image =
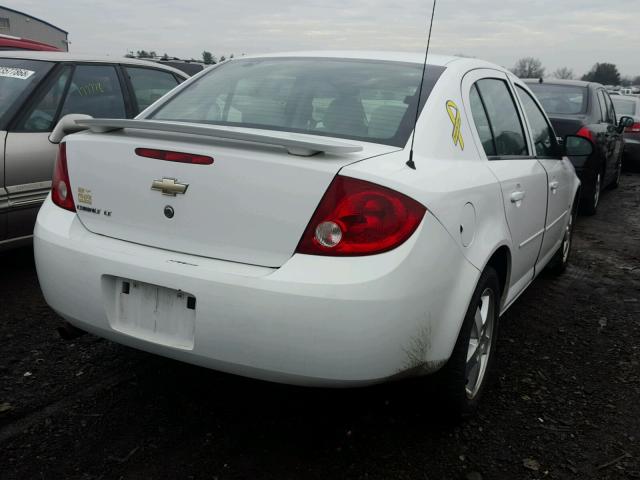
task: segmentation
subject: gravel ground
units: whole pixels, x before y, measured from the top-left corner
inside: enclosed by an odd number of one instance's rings
[[[619,190],[605,193],[598,216],[578,220],[572,266],[560,279],[543,274],[503,318],[498,358],[499,373],[476,418],[458,425],[446,424],[418,385],[413,382],[349,391],[310,390],[263,383],[209,371],[135,351],[89,335],[70,342],[60,341],[55,330],[60,320],[43,302],[29,248],[0,255],[0,479],[120,478],[297,479],[363,478],[374,479],[640,479],[640,198],[640,175],[625,175]]]

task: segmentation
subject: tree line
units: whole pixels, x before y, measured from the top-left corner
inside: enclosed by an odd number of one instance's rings
[[[207,65],[212,65],[227,60],[227,56],[222,55],[218,58],[209,51],[203,51],[199,60],[192,57],[189,59],[180,59],[176,57],[169,56],[166,52],[162,55],[160,55],[155,51],[138,50],[136,51],[131,50],[126,53],[125,57],[130,58],[147,59],[162,60],[166,61],[173,60],[187,60],[193,62],[201,62]],[[234,54],[232,52],[228,58],[234,58]]]
[[[625,86],[640,85],[640,76],[634,77],[623,77],[615,64],[603,62],[595,64],[590,71],[578,78],[584,81],[596,82],[605,85]],[[526,57],[518,60],[511,71],[517,76],[521,78],[543,78],[548,75],[553,78],[570,80],[574,79],[578,79],[573,70],[567,67],[563,67],[556,70],[549,75],[546,74],[546,69],[538,58],[530,57]]]
[[[521,78],[543,78],[548,75],[553,78],[570,80],[578,78],[572,69],[565,67],[560,68],[556,70],[549,75],[546,74],[546,69],[538,58],[530,57],[525,57],[518,60],[515,65],[511,70],[515,75]],[[600,83],[606,85],[619,85],[623,86],[640,85],[640,75],[634,78],[630,77],[623,77],[615,64],[603,62],[605,63],[596,63],[589,72],[580,77],[580,80]],[[175,57],[170,57],[166,52],[160,57],[156,51],[137,50],[137,51],[129,51],[125,56],[130,58],[170,60],[179,60]],[[202,51],[200,59],[192,58],[188,61],[201,62],[207,65],[212,65],[227,60],[226,56],[222,55],[218,58],[209,51]],[[234,58],[233,52],[228,58]]]

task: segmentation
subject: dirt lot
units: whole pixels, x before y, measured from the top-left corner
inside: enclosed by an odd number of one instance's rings
[[[352,391],[309,390],[268,384],[229,376],[145,354],[88,335],[69,343],[59,340],[55,331],[59,318],[43,303],[29,249],[0,255],[0,479],[120,478],[299,479],[365,478],[372,479],[640,479],[640,175],[623,177],[621,189],[604,195],[598,216],[579,219],[572,265],[560,279],[543,274],[504,317],[498,360],[499,376],[475,419],[454,427],[442,422],[430,401],[413,382]]]

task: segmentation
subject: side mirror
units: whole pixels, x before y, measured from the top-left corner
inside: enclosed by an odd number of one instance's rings
[[[619,119],[618,126],[619,133],[621,133],[627,128],[632,127],[635,123],[634,119],[632,117],[628,116],[623,116]]]
[[[594,151],[594,146],[592,142],[588,139],[580,136],[572,135],[567,135],[564,140],[564,144],[565,154],[568,156],[590,156]]]
[[[80,126],[76,124],[76,120],[92,119],[92,116],[83,114],[67,114],[61,118],[49,136],[49,141],[54,144],[59,144],[66,135],[80,131],[87,130],[87,127]]]

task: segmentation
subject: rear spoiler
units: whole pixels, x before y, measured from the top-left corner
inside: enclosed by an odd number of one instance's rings
[[[278,146],[285,148],[289,154],[301,156],[311,156],[321,152],[339,155],[358,152],[364,148],[358,144],[335,141],[329,138],[303,134],[224,126],[148,120],[108,119],[79,119],[74,121],[78,126],[87,128],[91,131],[97,133],[105,133],[125,129],[135,129],[206,136],[210,137]]]

